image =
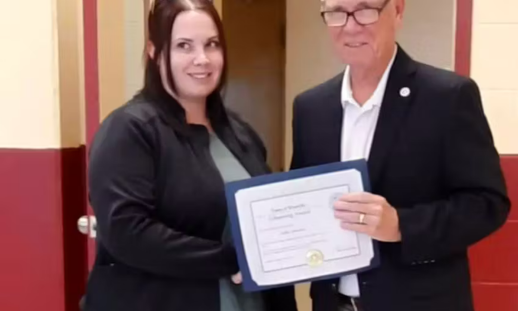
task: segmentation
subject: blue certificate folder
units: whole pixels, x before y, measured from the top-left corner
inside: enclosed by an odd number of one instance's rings
[[[374,255],[369,266],[358,270],[344,272],[340,274],[328,275],[322,277],[310,279],[306,279],[295,282],[263,286],[259,286],[252,278],[247,260],[245,254],[239,222],[237,206],[235,195],[240,190],[268,184],[329,173],[354,169],[360,172],[363,184],[363,188],[365,192],[371,192],[370,183],[368,173],[367,164],[365,160],[353,160],[355,161],[340,162],[294,170],[288,172],[274,173],[243,180],[231,182],[226,184],[226,194],[228,213],[234,245],[236,250],[239,267],[243,278],[243,289],[248,292],[265,290],[270,288],[286,286],[298,283],[309,282],[328,279],[336,279],[344,275],[353,274],[373,269],[379,265],[379,252],[377,243],[373,239]]]

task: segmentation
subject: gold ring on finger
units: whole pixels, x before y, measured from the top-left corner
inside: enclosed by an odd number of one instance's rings
[[[359,216],[359,222],[360,224],[364,224],[364,219],[366,215],[364,214],[366,213],[360,213]]]

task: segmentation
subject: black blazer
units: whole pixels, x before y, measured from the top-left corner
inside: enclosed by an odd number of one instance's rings
[[[89,190],[91,204],[97,218],[97,259],[90,275],[83,307],[88,311],[220,311],[219,279],[230,276],[239,271],[233,246],[221,242],[227,215],[223,181],[210,155],[208,132],[204,126],[183,124],[178,130],[173,125],[177,119],[172,112],[180,106],[173,100],[169,103],[173,109],[164,109],[141,94],[127,104],[113,112],[102,124],[93,141],[89,163]],[[266,151],[257,134],[233,113],[222,113],[218,123],[213,125],[217,134],[252,176],[270,173],[266,163]],[[269,310],[296,310],[293,286],[263,293]]]
[[[372,192],[386,198],[398,210],[402,243],[380,243],[381,264],[379,268],[359,275],[361,297],[366,311],[473,311],[467,248],[494,232],[505,222],[510,207],[497,153],[483,109],[477,85],[470,79],[414,61],[399,47],[388,82],[379,117],[368,162]],[[340,96],[343,73],[336,77],[297,96],[294,103],[293,134],[294,151],[292,162],[293,169],[340,161],[341,128],[343,113]],[[314,311],[336,311],[337,280],[314,282],[311,287]],[[407,87],[412,91],[408,97],[400,96],[400,89]]]

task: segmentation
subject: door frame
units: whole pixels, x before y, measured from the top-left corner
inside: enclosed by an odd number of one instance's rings
[[[85,186],[87,186],[87,173],[88,167],[87,160],[91,142],[100,124],[100,107],[99,84],[99,68],[98,45],[98,9],[97,0],[83,1],[84,47],[84,74],[85,118],[85,132],[86,136],[85,145],[85,179],[86,181]],[[87,270],[91,268],[95,259],[95,239],[87,237],[87,261],[88,265]],[[92,210],[87,200],[85,214],[88,215],[94,215]],[[90,224],[91,229],[94,224]]]
[[[473,0],[456,0],[456,18],[455,25],[456,23],[455,42],[455,54],[454,58],[455,72],[465,76],[470,76],[471,60],[472,32],[473,16]]]

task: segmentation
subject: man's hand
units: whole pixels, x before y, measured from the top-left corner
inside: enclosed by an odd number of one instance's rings
[[[353,193],[344,195],[337,200],[334,205],[335,209],[335,217],[340,220],[342,228],[360,233],[364,233],[372,237],[373,239],[385,242],[397,242],[401,240],[401,234],[399,228],[399,221],[397,211],[383,197],[368,193]]]
[[[242,277],[241,272],[238,272],[238,273],[231,276],[232,282],[235,284],[241,284],[242,282]]]

